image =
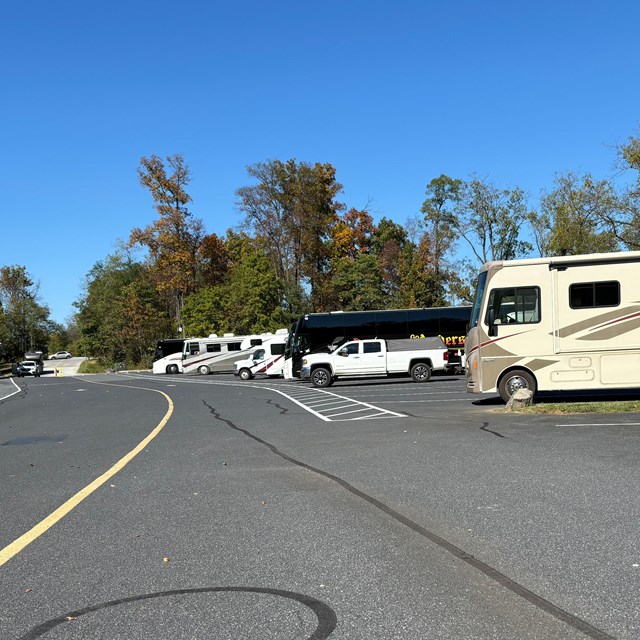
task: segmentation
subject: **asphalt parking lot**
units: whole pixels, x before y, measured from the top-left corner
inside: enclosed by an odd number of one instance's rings
[[[312,389],[308,383],[265,380],[243,382],[230,376],[154,376],[144,373],[19,380],[20,390],[0,401],[0,480],[5,487],[0,508],[7,515],[0,528],[0,589],[6,605],[0,619],[2,638],[107,637],[117,627],[126,638],[265,638],[501,639],[636,638],[640,635],[640,561],[637,537],[640,439],[638,416],[538,416],[504,413],[498,397],[480,399],[466,393],[462,377],[437,377],[421,385],[407,379],[342,381],[327,389]],[[7,552],[14,540],[124,458],[116,473],[17,553]]]

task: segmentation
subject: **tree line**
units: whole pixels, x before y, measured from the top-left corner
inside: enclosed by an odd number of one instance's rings
[[[481,263],[493,260],[640,249],[640,138],[631,137],[616,149],[617,173],[611,179],[597,179],[587,173],[558,173],[550,190],[541,192],[537,209],[530,208],[528,195],[518,187],[502,188],[477,175],[464,180],[441,175],[428,182],[420,213],[402,225],[385,216],[376,223],[367,208],[348,207],[340,198],[343,189],[331,164],[273,160],[246,167],[251,184],[236,189],[236,206],[243,216],[241,225],[222,236],[207,232],[203,221],[191,213],[190,169],[182,155],[142,157],[138,170],[139,183],[149,192],[157,216],[147,227],[133,229],[117,251],[96,263],[86,277],[86,288],[75,304],[77,311],[66,328],[52,323],[24,266],[3,267],[0,276],[0,341],[7,355],[22,354],[25,348],[48,344],[49,350],[68,348],[108,363],[148,364],[157,338],[229,333],[256,333],[288,326],[297,317],[306,312],[427,307],[471,302],[475,275]],[[622,172],[632,172],[632,179],[619,180]]]

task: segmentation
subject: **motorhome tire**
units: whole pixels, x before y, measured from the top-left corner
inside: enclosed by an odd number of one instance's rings
[[[530,373],[524,370],[515,369],[506,373],[500,380],[498,387],[499,392],[502,399],[506,404],[514,393],[520,389],[528,389],[535,395],[537,387],[535,379]]]
[[[176,364],[172,364],[168,366],[166,370],[167,374],[177,374],[179,371],[178,367]]]
[[[317,367],[311,374],[311,380],[314,387],[318,387],[322,388],[331,386],[332,382],[332,379],[330,370],[324,367]]]
[[[426,382],[430,380],[431,374],[431,368],[428,364],[424,363],[415,363],[411,368],[411,376],[414,382]]]
[[[208,375],[210,372],[208,366],[204,365],[200,365],[197,370],[200,375]]]
[[[240,379],[246,381],[246,380],[250,380],[253,376],[250,370],[246,368],[244,368],[240,370],[238,376],[239,374]]]

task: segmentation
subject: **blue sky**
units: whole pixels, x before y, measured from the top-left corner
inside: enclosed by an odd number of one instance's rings
[[[340,199],[350,207],[369,206],[376,219],[386,216],[401,224],[419,212],[427,182],[442,173],[464,179],[475,173],[503,187],[520,186],[531,194],[533,206],[541,189],[551,189],[556,172],[586,171],[603,178],[614,173],[615,145],[640,132],[640,58],[638,44],[639,2],[513,2],[349,1],[304,2],[287,0],[152,2],[25,2],[5,4],[0,29],[0,109],[1,265],[22,264],[40,285],[41,299],[60,323],[74,312],[72,304],[82,294],[84,278],[95,263],[110,254],[132,229],[154,220],[151,197],[139,184],[136,171],[141,156],[182,154],[192,170],[192,214],[203,219],[208,231],[221,234],[241,221],[235,206],[235,190],[250,183],[245,166],[272,159],[332,163],[345,190]]]

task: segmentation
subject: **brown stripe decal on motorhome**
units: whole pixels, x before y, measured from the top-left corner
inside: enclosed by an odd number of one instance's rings
[[[577,338],[578,340],[591,341],[605,340],[615,338],[624,334],[635,330],[640,327],[640,314],[635,314],[632,316],[628,316],[613,323],[609,323],[600,329],[594,328],[593,333]]]
[[[595,330],[603,326],[630,318],[640,314],[640,306],[634,306],[621,309],[616,309],[582,321],[572,324],[562,328],[558,329],[558,338],[566,338],[582,331]]]

